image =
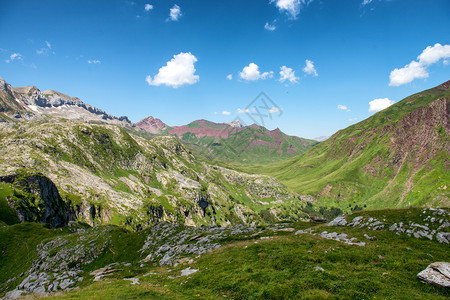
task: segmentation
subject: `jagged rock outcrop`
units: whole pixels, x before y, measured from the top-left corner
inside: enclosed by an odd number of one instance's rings
[[[70,119],[81,119],[87,121],[107,121],[127,126],[132,124],[126,116],[117,117],[107,113],[100,109],[85,103],[76,97],[71,97],[62,93],[52,90],[40,91],[36,86],[16,87],[13,88],[0,77],[0,113],[4,112],[16,120],[28,120],[38,118],[47,115],[57,116]]]
[[[7,113],[12,114],[17,112],[18,111],[25,109],[24,106],[15,99],[15,95],[12,87],[6,81],[1,78],[0,79],[0,113]]]
[[[17,190],[9,200],[16,211],[19,218],[22,222],[33,222],[46,223],[55,228],[66,226],[68,222],[75,219],[75,212],[61,197],[55,184],[49,179],[41,174],[29,175],[22,175],[12,174],[14,175],[0,176],[0,182],[12,183]]]

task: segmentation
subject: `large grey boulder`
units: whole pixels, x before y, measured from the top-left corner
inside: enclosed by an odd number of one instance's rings
[[[426,269],[422,271],[417,275],[419,279],[425,282],[438,286],[449,288],[450,286],[450,263],[446,262],[436,262],[429,265]]]

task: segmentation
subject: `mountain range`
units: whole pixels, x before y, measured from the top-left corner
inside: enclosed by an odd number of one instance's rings
[[[140,228],[162,220],[196,226],[207,224],[211,225],[256,224],[269,220],[308,218],[308,214],[302,211],[307,202],[271,177],[263,175],[251,175],[212,164],[198,158],[188,146],[181,143],[176,134],[167,134],[163,131],[179,132],[188,127],[199,128],[194,125],[183,127],[168,127],[158,120],[147,118],[147,130],[151,127],[157,134],[150,137],[139,137],[140,129],[123,117],[112,116],[75,98],[53,91],[40,92],[36,87],[14,88],[2,80],[2,101],[0,147],[0,175],[5,175],[3,200],[6,206],[16,207],[22,221],[32,220],[45,221],[45,205],[35,207],[36,201],[42,191],[30,194],[28,184],[20,184],[22,178],[27,182],[36,175],[43,175],[55,184],[64,202],[69,203],[71,208],[70,217],[91,224],[108,223]],[[220,128],[246,131],[245,127],[239,128],[224,124]],[[263,133],[269,130],[257,127]],[[143,121],[139,125],[146,128]],[[207,135],[212,131],[205,130]]]
[[[36,174],[48,178],[57,188],[64,202],[70,204],[72,218],[91,224],[103,223],[124,224],[133,228],[141,228],[162,220],[190,225],[213,224],[217,225],[256,224],[277,220],[305,219],[365,208],[381,208],[419,206],[449,206],[449,201],[449,86],[449,82],[406,98],[365,120],[342,130],[320,143],[286,135],[277,129],[271,131],[259,125],[242,126],[239,122],[217,124],[206,120],[199,120],[183,126],[169,126],[157,118],[148,117],[133,125],[126,117],[116,117],[74,98],[55,91],[40,92],[36,87],[13,88],[2,79],[0,85],[0,125],[0,175],[18,178],[30,178]],[[13,182],[4,182],[4,205],[14,207],[21,203],[32,203],[39,195],[31,196],[26,185]],[[34,209],[21,216],[22,220],[31,219],[42,220],[39,210]]]
[[[148,117],[136,123],[136,127],[140,128],[151,134],[176,136],[180,141],[188,145],[197,153],[205,156],[210,159],[216,159],[228,162],[247,163],[256,163],[261,164],[278,161],[303,153],[319,142],[293,136],[289,136],[277,129],[271,131],[262,126],[254,124],[249,126],[244,126],[241,122],[237,121],[229,123],[216,123],[206,120],[198,120],[182,126],[177,126],[171,127],[165,124],[160,120],[152,117]]]

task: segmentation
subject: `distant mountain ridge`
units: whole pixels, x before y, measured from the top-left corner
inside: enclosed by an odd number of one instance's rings
[[[303,153],[318,142],[287,135],[277,129],[270,131],[263,127],[255,124],[245,127],[239,120],[228,123],[216,123],[206,120],[198,120],[182,126],[169,126],[159,119],[150,116],[134,124],[125,116],[117,117],[84,102],[76,97],[72,97],[60,92],[52,90],[40,91],[36,86],[13,87],[0,78],[0,121],[17,121],[37,119],[46,116],[59,117],[71,120],[80,120],[90,122],[117,125],[139,134],[139,129],[147,134],[143,135],[149,138],[156,136],[171,135],[176,137],[199,154],[203,155],[210,159],[216,159],[234,163],[269,163],[279,161]]]
[[[284,159],[303,153],[318,142],[284,134],[280,129],[269,130],[262,126],[254,124],[247,126],[238,121],[227,123],[217,123],[202,119],[194,121],[186,125],[169,127],[160,120],[152,117],[148,117],[135,124],[135,125],[149,133],[159,135],[172,135],[177,137],[182,141],[208,157],[230,162],[249,163],[266,163],[278,161]]]
[[[13,87],[0,77],[0,119],[7,120],[12,118],[18,120],[38,118],[42,116],[49,115],[61,117],[68,119],[76,119],[88,121],[97,121],[113,123],[120,125],[132,125],[126,116],[117,117],[107,113],[102,110],[85,103],[76,97],[71,97],[62,93],[52,90],[48,90],[41,92],[36,86],[17,87]]]

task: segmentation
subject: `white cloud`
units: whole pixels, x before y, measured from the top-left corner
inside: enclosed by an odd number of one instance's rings
[[[250,63],[249,65],[244,67],[242,71],[239,74],[240,78],[241,78],[248,81],[255,81],[261,79],[265,79],[274,77],[273,76],[273,71],[260,73],[259,68],[259,66],[254,63]]]
[[[215,112],[214,111],[214,115],[217,115],[219,113]]]
[[[145,5],[144,7],[145,11],[149,11],[153,9],[153,5],[149,4],[145,4]]]
[[[222,110],[222,115],[228,115],[232,114],[228,111],[224,110],[223,112]]]
[[[45,47],[43,47],[39,49],[36,50],[36,54],[41,55],[46,55],[50,52],[51,48],[51,44],[47,41],[45,41]]]
[[[269,24],[267,21],[264,26],[265,29],[269,31],[274,31],[276,28],[277,27],[273,24]]]
[[[232,80],[233,75],[231,74],[230,74],[225,77],[229,80]]]
[[[378,112],[390,106],[396,102],[387,98],[382,98],[384,99],[375,99],[369,102],[369,112]]]
[[[251,112],[248,110],[250,109],[242,109],[238,108],[237,111],[238,114],[247,113]]]
[[[284,12],[292,19],[296,19],[298,15],[300,12],[300,5],[303,4],[308,4],[313,1],[311,0],[271,0],[270,3],[275,3],[276,7],[278,8],[280,12]]]
[[[358,120],[358,118],[350,118],[346,120],[349,122],[353,122]]]
[[[99,60],[88,60],[87,62],[90,64],[101,64],[101,61]]]
[[[337,109],[339,110],[343,110],[349,112],[350,110],[347,106],[339,104],[338,106],[337,104]]]
[[[363,6],[371,3],[373,0],[363,0],[362,4]]]
[[[19,53],[14,53],[12,54],[11,54],[9,59],[5,60],[6,63],[9,63],[14,61],[15,60],[21,60],[22,62],[23,58],[22,55]]]
[[[433,64],[437,62],[441,59],[448,58],[450,58],[450,45],[442,45],[438,43],[437,43],[433,46],[428,46],[418,57],[420,63],[424,65],[429,65]]]
[[[437,43],[433,46],[429,46],[425,49],[422,52],[417,58],[417,61],[415,60],[412,61],[404,67],[399,69],[394,69],[390,74],[390,81],[389,86],[398,86],[409,83],[416,79],[421,78],[428,78],[429,76],[427,69],[430,65],[437,63],[439,60],[444,59],[444,65],[445,63],[445,59],[450,58],[450,45],[442,45]]]
[[[279,82],[283,82],[287,80],[292,83],[298,83],[299,77],[296,77],[295,74],[295,70],[294,72],[292,68],[285,67],[287,66],[283,66],[279,69],[281,69],[280,74],[279,72],[280,76]]]
[[[169,19],[173,21],[177,21],[182,15],[181,8],[176,3],[170,10]]]
[[[159,69],[158,73],[154,76],[153,81],[150,75],[146,77],[146,80],[149,85],[158,86],[162,84],[176,88],[183,85],[190,85],[194,84],[199,81],[199,76],[194,74],[196,70],[194,65],[197,59],[193,54],[189,53],[185,53],[181,52],[180,54],[174,55],[172,59],[164,66]]]
[[[304,68],[303,69],[304,72],[310,75],[317,76],[318,76],[318,74],[315,68],[314,63],[313,61],[307,59],[306,61],[305,59],[305,64],[306,64]]]
[[[268,112],[270,114],[277,112],[278,112],[281,110],[277,107],[273,107],[269,109]]]
[[[420,78],[425,78],[430,77],[425,67],[416,61],[412,61],[411,63],[400,69],[394,69],[390,74],[390,81],[389,86],[399,86],[411,82],[415,79]]]

